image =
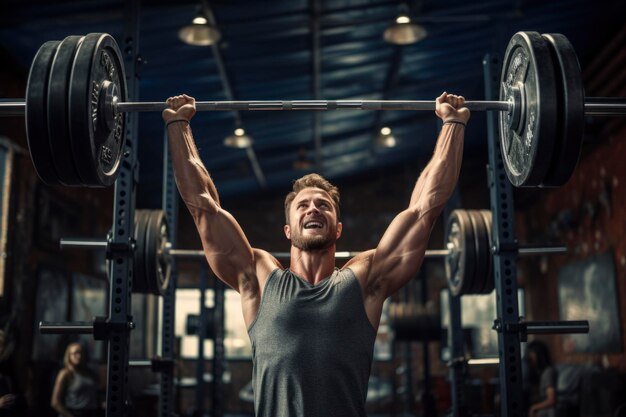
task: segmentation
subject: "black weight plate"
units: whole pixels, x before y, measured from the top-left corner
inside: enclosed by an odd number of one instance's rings
[[[125,120],[124,113],[119,113],[113,117],[111,112],[112,124],[108,124],[106,114],[103,110],[104,92],[105,82],[110,82],[116,87],[119,101],[126,101],[126,87],[121,53],[114,39],[108,34],[95,33],[86,35],[76,53],[71,75],[69,97],[71,141],[74,161],[76,161],[77,170],[85,185],[97,187],[110,185],[115,181],[124,146],[125,128]]]
[[[505,53],[501,78],[500,100],[506,101],[510,99],[515,88],[521,87],[522,91],[519,111],[521,115],[519,127],[512,123],[513,116],[505,112],[499,112],[500,142],[506,173],[511,183],[516,186],[540,186],[550,166],[553,153],[557,114],[556,84],[552,59],[547,41],[535,32],[518,32],[511,38]]]
[[[488,245],[487,234],[481,214],[475,210],[468,210],[467,213],[470,219],[471,224],[474,236],[474,250],[476,262],[475,261],[474,278],[471,287],[467,289],[469,294],[480,294],[484,286],[484,282],[487,278],[489,260],[486,245]]]
[[[169,241],[169,232],[167,219],[164,211],[159,211],[159,214],[157,218],[158,230],[157,263],[158,275],[159,279],[157,291],[162,295],[166,292],[168,286],[171,273],[171,259],[166,252]]]
[[[473,284],[476,258],[475,260],[474,238],[470,220],[466,210],[459,209],[452,212],[448,219],[446,245],[449,252],[446,258],[445,267],[448,286],[452,295],[456,296],[468,293]]]
[[[49,78],[47,100],[49,142],[54,164],[59,180],[63,185],[70,186],[82,185],[82,181],[78,175],[72,154],[69,132],[68,93],[72,66],[76,49],[82,40],[82,36],[69,36],[62,41],[57,48],[51,68]]]
[[[154,210],[150,212],[146,230],[146,275],[148,280],[149,292],[155,295],[163,295],[167,289],[170,272],[170,266],[168,259],[165,255],[165,248],[169,239],[166,219],[165,214],[162,210]]]
[[[491,210],[480,210],[479,212],[483,220],[487,232],[487,236],[489,247],[489,262],[487,270],[487,277],[489,278],[484,281],[485,286],[482,289],[480,293],[483,294],[490,294],[493,290],[495,288],[496,284],[493,266],[493,253],[491,252],[491,248],[493,240],[492,234],[493,232]]]
[[[148,280],[149,292],[156,295],[163,295],[167,288],[170,272],[169,263],[164,251],[168,238],[167,224],[164,212],[160,210],[154,210],[149,213],[146,231],[146,254],[145,261],[146,275]]]
[[[147,293],[154,293],[155,286],[154,282],[158,279],[156,275],[156,243],[153,218],[155,213],[152,209],[146,215],[145,247],[144,256],[144,264],[146,280],[146,285]]]
[[[27,140],[31,159],[38,175],[43,182],[50,185],[59,184],[58,176],[55,170],[52,155],[49,144],[47,116],[47,95],[50,70],[59,41],[48,41],[40,47],[31,65],[27,83],[25,120]]]
[[[439,314],[430,311],[416,304],[402,303],[392,303],[389,310],[389,318],[390,324],[393,330],[394,340],[399,341],[440,341],[442,336],[441,319]]]
[[[482,218],[484,227],[486,232],[487,239],[488,257],[488,263],[486,277],[484,284],[480,291],[480,294],[488,294],[492,292],[495,287],[495,279],[493,261],[493,255],[491,250],[492,244],[492,216],[491,211],[487,210],[480,210],[479,212]]]
[[[146,276],[145,265],[146,239],[147,218],[149,214],[149,210],[135,210],[135,219],[134,236],[136,243],[134,254],[133,284],[132,288],[134,293],[148,293],[148,280]]]
[[[551,165],[541,185],[547,187],[557,187],[567,183],[574,171],[580,155],[583,141],[584,125],[584,108],[585,96],[581,71],[578,59],[574,49],[566,37],[561,34],[542,34],[543,38],[547,41],[550,47],[553,59],[557,84],[557,96],[559,100],[557,124],[560,128]]]

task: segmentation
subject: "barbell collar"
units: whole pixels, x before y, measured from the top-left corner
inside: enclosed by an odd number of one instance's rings
[[[93,322],[49,322],[41,321],[39,324],[39,330],[40,334],[93,334],[94,330]]]

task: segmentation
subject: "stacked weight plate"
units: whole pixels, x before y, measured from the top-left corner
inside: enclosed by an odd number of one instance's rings
[[[580,155],[583,136],[584,114],[584,92],[580,68],[575,51],[565,36],[558,34],[540,34],[536,32],[518,32],[512,38],[505,53],[501,78],[500,100],[515,100],[515,110],[509,113],[501,112],[499,118],[501,150],[508,178],[516,187],[554,187],[562,185],[570,179]]]
[[[495,283],[493,273],[493,261],[491,253],[491,213],[486,210],[454,210],[448,219],[446,245],[449,253],[446,257],[445,266],[449,289],[453,295],[482,294],[487,294],[494,290]]]
[[[123,113],[117,113],[107,100],[115,94],[121,100],[126,100],[126,87],[120,50],[113,38],[107,34],[94,33],[84,36],[69,36],[62,41],[50,41],[45,43],[37,53],[30,70],[26,96],[26,127],[29,150],[37,173],[45,183],[53,185],[92,187],[107,187],[115,181],[120,160],[123,152],[125,132],[125,119]]]
[[[166,252],[168,237],[167,223],[164,212],[160,210],[135,210],[135,228],[134,232],[136,243],[134,258],[133,291],[139,293],[146,293],[158,295],[164,295],[169,282],[171,266],[169,257]]]

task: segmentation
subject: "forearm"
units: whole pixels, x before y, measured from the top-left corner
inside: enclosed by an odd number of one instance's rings
[[[433,156],[421,174],[412,193],[410,207],[416,209],[422,214],[437,210],[441,210],[454,191],[459,176],[462,160],[465,126],[455,123],[448,123],[443,125],[439,135]]]
[[[198,153],[192,133],[191,128],[187,122],[183,121],[172,123],[168,127],[168,139],[177,186],[183,200],[192,212],[197,209],[203,210],[216,211],[220,205],[218,193],[214,184]]]

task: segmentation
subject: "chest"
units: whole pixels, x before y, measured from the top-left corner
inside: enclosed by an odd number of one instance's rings
[[[363,313],[363,304],[359,285],[355,280],[343,279],[332,279],[314,286],[301,281],[297,276],[285,276],[273,289],[266,294],[266,320],[270,321],[275,329],[286,334],[297,333],[307,330],[315,334],[319,332],[332,333],[350,331]]]

